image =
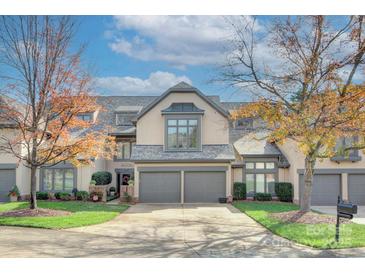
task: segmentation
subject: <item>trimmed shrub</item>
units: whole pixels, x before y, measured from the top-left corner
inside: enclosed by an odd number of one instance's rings
[[[241,200],[246,199],[246,184],[244,183],[239,182],[235,182],[233,186],[233,196],[235,200]]]
[[[261,201],[271,201],[272,199],[272,195],[269,193],[255,193],[254,198],[254,200]]]
[[[67,192],[56,192],[54,195],[56,199],[65,200],[70,200],[71,198],[71,194]]]
[[[275,183],[275,192],[279,200],[285,202],[292,202],[293,200],[293,186],[291,183],[287,182],[279,182]]]
[[[76,192],[76,199],[79,200],[83,201],[87,201],[88,197],[89,197],[89,193],[86,191],[80,191]]]
[[[36,192],[36,199],[41,200],[47,200],[49,199],[49,195],[48,192],[43,192],[39,191],[41,192]]]
[[[110,172],[104,171],[99,171],[101,172],[96,172],[92,174],[92,178],[91,179],[96,181],[96,185],[107,185],[111,183],[112,179],[112,174]]]
[[[70,193],[65,192],[61,192],[59,198],[60,196],[60,200],[64,201],[68,201],[71,200],[72,197]]]
[[[109,191],[112,192],[116,192],[116,188],[113,186],[109,188]]]
[[[96,185],[96,181],[95,180],[91,180],[90,183],[90,185]]]

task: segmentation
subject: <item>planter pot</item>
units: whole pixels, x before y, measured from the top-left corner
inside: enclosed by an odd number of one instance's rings
[[[219,203],[227,203],[227,198],[225,198],[221,197],[220,199],[219,197]]]
[[[18,198],[18,196],[8,196],[10,197],[10,201],[13,202],[17,202]]]
[[[110,196],[114,196],[115,194],[115,192],[114,191],[110,191]]]

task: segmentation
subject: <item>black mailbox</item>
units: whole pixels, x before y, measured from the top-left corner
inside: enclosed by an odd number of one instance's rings
[[[353,214],[351,214],[339,212],[337,216],[341,218],[352,219],[353,218]]]
[[[355,205],[351,203],[345,203],[341,200],[340,196],[338,196],[337,211],[336,233],[335,236],[336,242],[340,241],[339,240],[340,230],[340,218],[352,219],[353,218],[353,214],[357,214],[357,205]]]
[[[351,203],[346,203],[342,202],[337,205],[337,209],[338,213],[343,213],[352,215],[353,214],[357,214],[357,205],[355,205]]]

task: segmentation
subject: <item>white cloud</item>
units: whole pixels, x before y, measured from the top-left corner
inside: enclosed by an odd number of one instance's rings
[[[95,79],[95,86],[103,91],[105,91],[110,95],[156,95],[160,94],[172,86],[182,81],[192,84],[192,81],[186,76],[176,76],[175,74],[168,72],[157,71],[152,73],[151,73],[147,79],[143,79],[135,77],[125,76],[120,77],[116,76],[108,77],[99,77]]]
[[[226,50],[224,44],[226,40],[231,38],[232,30],[225,17],[221,16],[115,16],[114,25],[114,35],[109,44],[110,48],[117,53],[124,54],[133,58],[146,61],[164,61],[176,67],[183,68],[188,65],[220,64],[226,56]],[[126,31],[135,31],[136,35],[132,38],[127,38]]]

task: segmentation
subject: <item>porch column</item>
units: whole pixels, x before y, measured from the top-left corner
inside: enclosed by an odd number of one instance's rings
[[[349,197],[348,196],[348,174],[346,173],[342,173],[341,176],[341,185],[342,199],[348,201]]]
[[[232,189],[231,178],[231,166],[228,166],[228,167],[226,171],[226,197],[230,196],[232,195],[232,191],[231,187]]]
[[[139,199],[139,172],[137,167],[135,167],[134,172],[134,197],[138,199],[137,200]]]
[[[180,176],[181,174],[181,180],[180,178],[181,186],[181,204],[184,204],[184,172],[182,169]]]

